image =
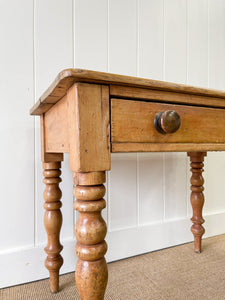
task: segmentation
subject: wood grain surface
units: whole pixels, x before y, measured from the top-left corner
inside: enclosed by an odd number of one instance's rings
[[[205,222],[204,221],[202,214],[203,207],[204,203],[204,193],[203,195],[204,187],[204,179],[202,175],[204,164],[204,157],[205,157],[207,153],[205,152],[189,152],[187,153],[190,158],[190,163],[192,175],[190,180],[191,186],[191,203],[193,211],[193,215],[191,219],[193,223],[191,230],[194,236],[194,248],[196,253],[200,253],[201,251],[201,244],[202,236],[205,232],[205,228],[201,225]]]
[[[43,168],[44,182],[46,186],[44,191],[43,196],[45,200],[44,207],[45,211],[44,218],[44,223],[47,234],[48,242],[45,248],[45,252],[47,253],[47,257],[45,261],[45,267],[49,270],[50,280],[50,288],[53,293],[59,292],[59,271],[63,263],[63,259],[60,253],[62,251],[63,247],[60,242],[60,232],[62,224],[62,214],[60,209],[62,205],[61,200],[62,193],[59,187],[59,183],[61,182],[60,174],[61,176],[61,162],[51,162],[49,163],[43,163]]]
[[[114,143],[197,143],[225,143],[225,137],[224,133],[225,123],[225,110],[191,106],[166,104],[140,101],[131,101],[119,99],[112,99],[111,104],[111,141]],[[174,133],[161,134],[154,128],[154,120],[156,115],[161,111],[174,110],[179,114],[181,121],[180,128]]]
[[[105,172],[91,172],[87,173],[74,173],[74,184],[76,184],[74,191],[74,195],[76,198],[74,205],[75,210],[79,211],[79,216],[75,228],[75,234],[77,241],[75,252],[78,258],[75,275],[77,287],[82,300],[103,300],[108,279],[108,274],[107,265],[104,256],[107,250],[107,245],[104,239],[106,235],[107,229],[106,224],[101,215],[101,211],[105,208],[106,204],[105,200],[103,198],[105,194],[105,188],[103,184],[105,181]]]
[[[177,152],[198,151],[224,151],[225,147],[225,143],[219,143],[215,144],[211,143],[198,143],[200,144],[192,143],[112,143],[111,146],[111,152],[115,153],[138,152]]]
[[[217,97],[216,94],[209,96],[207,94],[203,95],[194,94],[190,92],[190,93],[183,92],[178,89],[175,91],[163,90],[156,90],[145,87],[140,88],[136,87],[129,86],[125,86],[110,84],[110,95],[113,99],[114,97],[119,98],[127,98],[127,99],[151,101],[154,100],[157,102],[167,102],[176,104],[197,105],[197,106],[218,107],[225,108],[225,99]]]
[[[68,129],[70,149],[69,148],[70,158],[70,169],[73,171],[79,172],[102,171],[109,170],[111,165],[110,154],[110,137],[109,114],[109,96],[108,87],[103,85],[81,83],[77,83],[68,91]]]
[[[36,115],[40,115],[48,110],[52,106],[60,100],[66,94],[68,89],[76,82],[84,82],[106,84],[118,84],[124,86],[140,87],[155,90],[172,92],[188,94],[195,95],[207,96],[217,98],[221,98],[225,100],[225,92],[223,91],[209,89],[189,86],[181,84],[172,83],[134,77],[113,74],[79,69],[67,69],[60,72],[56,78],[50,86],[31,109],[29,114]]]
[[[44,142],[45,144],[45,151],[48,152],[65,153],[69,152],[69,148],[68,127],[68,119],[67,114],[68,116],[67,107],[68,107],[67,100],[67,95],[66,95],[50,109],[44,114],[45,132]]]

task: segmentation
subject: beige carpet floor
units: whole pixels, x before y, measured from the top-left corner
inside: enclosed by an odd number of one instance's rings
[[[182,300],[204,300],[208,299],[213,300],[220,300],[225,299],[225,235],[214,237],[203,240],[203,251],[200,255],[193,252],[193,243],[186,244],[134,257],[109,264],[109,281],[105,298],[107,300],[159,300],[163,299]],[[0,290],[0,300],[40,300],[65,300],[80,299],[74,283],[74,274],[70,273],[60,277],[60,285],[61,291],[57,294],[51,294],[49,290],[48,280],[44,280]]]

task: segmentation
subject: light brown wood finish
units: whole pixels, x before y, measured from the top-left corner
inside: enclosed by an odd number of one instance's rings
[[[104,84],[118,84],[122,86],[142,87],[153,90],[165,91],[172,92],[188,94],[193,95],[198,95],[216,98],[220,98],[225,99],[225,92],[216,90],[201,88],[179,84],[160,81],[153,80],[120,75],[87,70],[75,69],[67,69],[60,72],[52,84],[43,94],[34,106],[30,109],[30,114],[35,115],[40,115],[44,113],[48,110],[63,97],[65,96],[68,90],[74,83],[79,82],[84,82]],[[208,103],[209,106],[213,106],[214,99]]]
[[[163,143],[167,144],[172,143],[204,143],[225,143],[225,137],[223,129],[225,128],[225,111],[222,109],[214,109],[210,108],[180,105],[164,104],[160,103],[137,101],[132,100],[112,99],[111,104],[111,139],[113,143]],[[168,110],[174,110],[179,114],[181,121],[180,129],[173,133],[162,134],[157,131],[154,126],[154,119],[159,112],[167,111]]]
[[[78,69],[69,69],[61,72],[52,84],[31,109],[31,115],[41,115],[42,160],[45,168],[44,172],[46,188],[44,195],[46,212],[45,217],[45,225],[48,236],[48,244],[45,250],[48,254],[46,265],[50,272],[51,290],[58,291],[58,271],[62,264],[60,253],[62,247],[59,241],[59,234],[62,221],[59,183],[60,179],[60,163],[63,159],[63,153],[69,152],[70,167],[74,174],[74,194],[77,199],[74,206],[80,213],[75,229],[77,241],[76,253],[79,258],[76,271],[76,280],[81,299],[86,300],[100,300],[104,298],[107,281],[107,267],[104,256],[107,250],[107,246],[104,240],[106,233],[106,225],[101,215],[101,210],[105,207],[104,194],[105,171],[110,169],[110,152],[139,152],[186,151],[190,157],[192,170],[191,185],[191,199],[193,210],[192,229],[195,239],[195,252],[201,252],[201,238],[204,231],[202,213],[202,208],[204,203],[202,170],[205,151],[225,151],[225,92],[171,83]],[[154,121],[156,114],[166,111],[174,111],[179,114],[181,125],[174,126],[162,123],[165,135],[155,130]]]
[[[206,144],[186,143],[172,143],[168,144],[164,143],[111,143],[111,151],[112,153],[133,152],[177,152],[198,151],[224,151],[225,147],[225,143],[214,144],[210,143]]]
[[[204,203],[204,193],[203,195],[204,187],[203,188],[204,180],[202,174],[204,165],[203,160],[204,162],[204,156],[206,156],[206,152],[188,152],[188,156],[190,156],[191,168],[192,175],[190,180],[191,184],[191,202],[193,210],[193,215],[191,219],[193,223],[191,230],[194,236],[194,248],[196,253],[200,253],[201,251],[201,243],[202,235],[204,234],[205,230],[203,226],[204,220],[202,216],[202,211]]]
[[[49,153],[47,153],[46,146],[46,133],[47,129],[45,123],[45,114],[44,114],[40,116],[40,122],[41,140],[41,159],[43,163],[50,162],[59,162],[63,161],[63,153],[55,153],[54,151]]]
[[[76,276],[76,283],[80,296],[82,300],[100,300],[104,299],[104,295],[107,283],[108,277],[107,265],[104,256],[107,250],[107,245],[104,240],[107,231],[106,224],[101,215],[101,210],[105,208],[106,204],[103,198],[105,194],[105,188],[103,184],[105,181],[105,172],[93,172],[89,173],[74,173],[74,183],[76,186],[74,189],[74,194],[76,201],[74,204],[74,208],[80,213],[75,228],[75,234],[77,241],[75,252],[79,259],[77,264],[75,276]]]
[[[42,116],[43,130],[43,154],[48,156],[52,153],[70,153],[70,162],[71,170],[78,172],[81,171],[89,171],[110,170],[110,131],[109,108],[109,91],[107,86],[92,84],[78,83],[69,89],[66,95]],[[95,156],[95,160],[91,159]]]
[[[212,107],[225,108],[225,102],[223,98],[219,98],[210,96],[200,96],[195,94],[191,94],[175,91],[174,92],[158,90],[143,88],[128,86],[114,85],[110,85],[110,96],[113,98],[120,98],[136,100],[141,100],[150,101],[179,104],[193,105],[207,107]]]
[[[66,95],[50,109],[44,114],[45,132],[44,142],[45,146],[45,152],[48,153],[67,153],[69,152],[69,148],[68,125],[68,117],[67,119],[68,112],[67,110],[68,106],[68,102],[67,95]]]
[[[72,86],[68,92],[68,115],[70,150],[70,169],[75,172],[104,171],[110,169],[111,162],[110,161],[110,135],[109,112],[109,94],[108,87],[94,84],[79,83]]]
[[[62,223],[62,215],[60,209],[62,205],[60,201],[62,194],[58,184],[62,181],[60,177],[61,173],[60,169],[61,167],[61,162],[51,162],[47,163],[43,163],[43,172],[44,178],[43,182],[45,183],[46,187],[43,195],[45,200],[44,207],[45,208],[44,223],[47,234],[48,240],[47,246],[45,248],[45,252],[47,253],[47,257],[45,261],[45,267],[49,270],[50,278],[50,288],[52,292],[57,292],[59,289],[59,270],[63,264],[63,260],[60,254],[63,248],[61,244],[59,239],[60,231]]]

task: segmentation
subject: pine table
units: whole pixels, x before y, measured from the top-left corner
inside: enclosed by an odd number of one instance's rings
[[[225,151],[225,92],[165,82],[119,75],[78,69],[66,69],[59,73],[51,85],[30,110],[31,115],[40,115],[41,125],[41,145],[44,180],[46,187],[44,193],[44,205],[45,211],[44,222],[48,238],[46,249],[47,256],[45,264],[50,273],[50,287],[52,292],[57,292],[59,288],[59,270],[64,262],[60,254],[62,247],[59,236],[62,223],[62,215],[60,209],[62,205],[60,201],[62,193],[59,187],[63,153],[69,153],[70,168],[73,173],[74,193],[76,200],[74,207],[80,214],[74,229],[77,241],[75,251],[78,258],[76,270],[76,283],[81,299],[86,300],[100,300],[104,298],[108,275],[107,266],[104,256],[107,250],[107,245],[104,240],[107,231],[106,224],[101,215],[101,211],[107,205],[103,198],[105,193],[105,172],[110,169],[111,153],[118,152],[156,152],[181,151],[186,152],[190,158],[191,172],[191,202],[193,210],[192,225],[191,230],[194,236],[194,248],[197,253],[201,253],[201,238],[204,233],[202,211],[204,200],[203,189],[204,180],[202,176],[204,157],[208,151]]]

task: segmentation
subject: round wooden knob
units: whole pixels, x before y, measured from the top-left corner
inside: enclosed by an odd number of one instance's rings
[[[169,133],[173,133],[177,131],[179,129],[181,122],[179,114],[175,111],[168,110],[168,111],[158,113],[155,118],[154,123],[155,127],[157,131],[163,134]]]

